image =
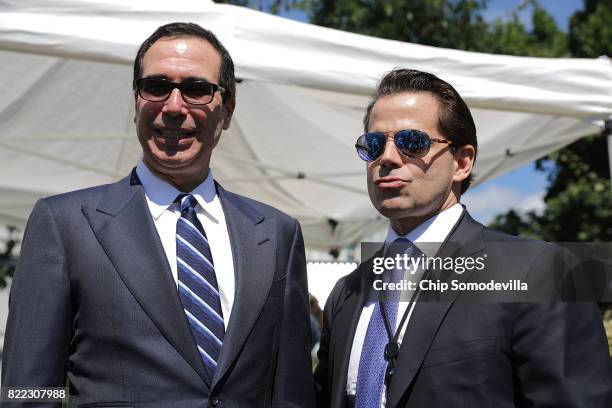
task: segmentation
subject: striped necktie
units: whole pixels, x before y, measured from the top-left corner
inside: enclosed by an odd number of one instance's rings
[[[360,357],[357,377],[355,399],[355,408],[380,408],[382,403],[382,397],[385,372],[387,368],[387,362],[384,357],[384,349],[389,340],[380,303],[377,301],[368,325]],[[396,290],[386,292],[385,308],[388,314],[389,324],[394,334],[396,324],[401,292]],[[398,254],[406,254],[410,255],[414,246],[408,239],[400,238],[391,244],[385,256],[391,258]],[[384,282],[399,282],[403,277],[403,270],[397,270],[387,271],[383,277]]]
[[[211,380],[216,369],[225,332],[224,323],[215,271],[209,244],[203,228],[197,218],[195,208],[197,202],[194,196],[190,194],[182,194],[177,197],[177,201],[180,205],[181,215],[177,223],[176,235],[177,255],[178,288],[181,301],[192,333],[198,349]]]

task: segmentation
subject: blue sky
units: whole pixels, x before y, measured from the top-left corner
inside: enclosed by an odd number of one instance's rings
[[[490,222],[496,214],[504,213],[510,209],[513,209],[524,212],[531,210],[539,211],[544,208],[543,199],[548,183],[546,174],[534,170],[534,164],[530,163],[511,172],[470,189],[462,200],[468,207],[473,217],[484,223]],[[570,16],[577,10],[582,8],[582,0],[539,0],[540,4],[551,13],[557,24],[562,30],[567,31]],[[484,16],[487,20],[491,21],[497,18],[510,18],[512,11],[517,10],[522,0],[489,0]],[[303,21],[307,19],[303,12],[291,11],[283,16]],[[530,10],[526,9],[519,14],[524,24],[530,29]]]
[[[582,0],[539,0],[540,4],[551,13],[559,27],[567,32],[569,19],[575,11],[582,8]],[[489,0],[486,11],[484,15],[487,20],[493,20],[498,17],[503,18],[509,16],[512,10],[516,10],[522,0]],[[520,15],[524,23],[529,27],[531,25],[529,20],[530,14],[529,10],[525,10]]]

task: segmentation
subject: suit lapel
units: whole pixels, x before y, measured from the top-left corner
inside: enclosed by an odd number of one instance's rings
[[[221,186],[217,185],[217,192],[223,208],[231,244],[236,284],[236,290],[231,314],[213,381],[213,386],[223,377],[238,355],[247,337],[255,323],[268,296],[275,270],[276,224],[272,219],[266,219],[243,199],[224,190]]]
[[[356,274],[347,278],[347,291],[341,295],[344,297],[338,300],[339,308],[334,319],[334,324],[333,331],[339,334],[332,338],[333,344],[329,345],[337,352],[330,353],[334,356],[333,366],[338,375],[333,376],[331,387],[332,391],[331,400],[331,407],[338,408],[344,408],[346,403],[346,392],[347,376],[351,354],[353,341],[366,297],[369,273],[372,269],[371,259],[360,265]]]
[[[405,331],[397,362],[396,369],[389,388],[387,406],[393,408],[397,406],[401,398],[409,389],[412,382],[433,342],[438,329],[457,295],[458,291],[447,291],[439,300],[431,299],[424,299],[416,304]],[[473,220],[465,210],[436,256],[444,258],[450,256],[469,256],[484,249],[480,236],[482,225]],[[453,274],[453,278],[462,281],[467,281],[472,273],[467,272],[461,275]]]
[[[98,240],[125,284],[147,314],[165,337],[206,383],[207,377],[203,363],[194,343],[178,294],[167,259],[147,205],[143,189],[133,171],[131,176],[111,185],[105,196],[96,209],[82,208]]]

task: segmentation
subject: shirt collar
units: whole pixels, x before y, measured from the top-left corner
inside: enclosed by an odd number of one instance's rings
[[[168,210],[174,202],[176,198],[181,192],[173,186],[162,180],[151,172],[141,159],[136,168],[136,172],[143,186],[149,208],[153,218],[157,220],[164,211]],[[219,205],[212,205],[217,196],[212,170],[210,167],[207,178],[190,192],[196,199],[198,203],[205,213],[213,218],[214,221],[218,221],[220,217],[219,211],[222,211]]]
[[[449,208],[431,217],[419,225],[407,234],[403,236],[398,235],[393,228],[389,224],[386,242],[389,243],[397,239],[404,238],[416,244],[420,242],[425,243],[440,243],[444,242],[454,226],[461,216],[464,207],[458,203]],[[422,250],[426,248],[419,248]],[[429,250],[425,252],[431,252]]]

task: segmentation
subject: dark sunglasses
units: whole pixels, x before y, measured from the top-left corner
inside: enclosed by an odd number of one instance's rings
[[[178,83],[162,78],[141,78],[135,80],[135,87],[140,97],[147,101],[156,102],[162,102],[167,100],[174,89],[178,88],[185,102],[194,105],[205,105],[211,102],[216,91],[225,92],[224,88],[218,85],[202,80],[190,80]]]
[[[370,162],[375,160],[381,156],[384,150],[388,135],[392,134],[395,145],[401,153],[409,157],[416,158],[423,158],[429,151],[432,143],[442,143],[451,145],[453,141],[447,140],[429,138],[428,134],[419,130],[401,130],[396,132],[372,132],[366,133],[358,138],[355,147],[360,158],[366,161]]]

